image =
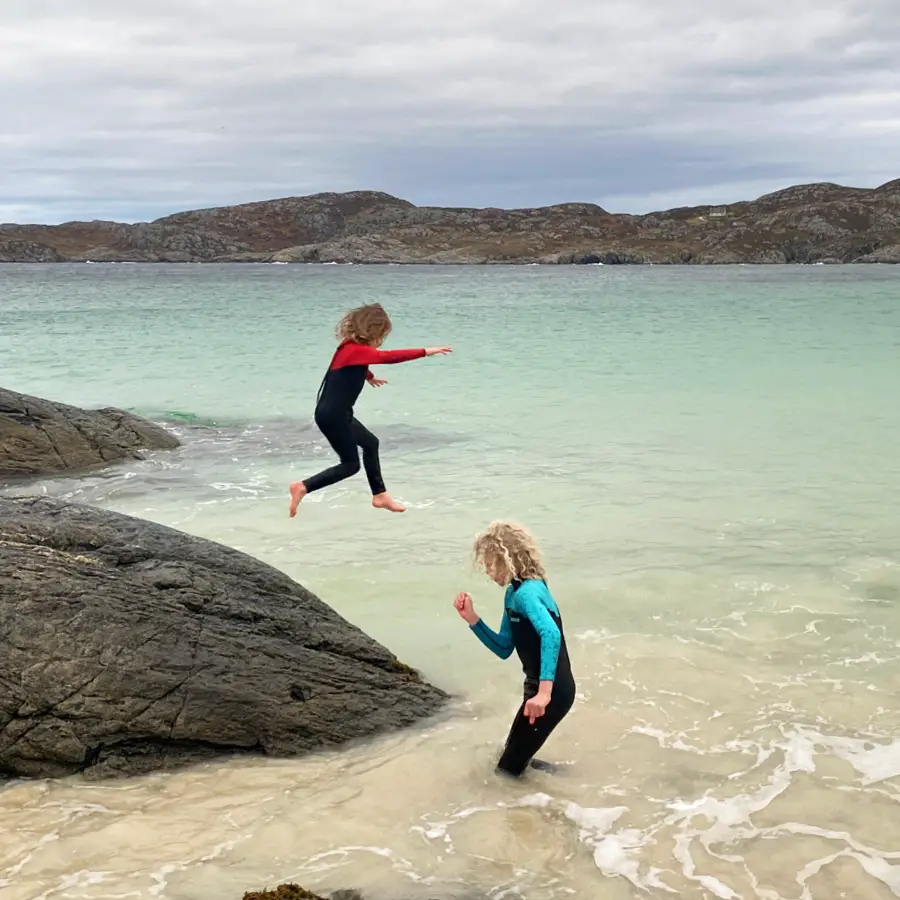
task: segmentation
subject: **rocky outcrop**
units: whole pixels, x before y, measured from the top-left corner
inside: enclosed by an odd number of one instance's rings
[[[325,898],[304,889],[294,883],[284,883],[273,889],[259,891],[245,892],[242,900],[325,900]],[[363,900],[362,895],[355,891],[341,892],[340,900]],[[327,900],[339,900],[336,896],[332,895]]]
[[[893,245],[879,248],[854,260],[855,263],[872,263],[895,264],[900,264],[900,242]]]
[[[236,754],[292,756],[411,725],[438,710],[447,696],[285,574],[233,549],[128,516],[41,497],[0,501],[0,772],[21,776],[59,776],[81,772],[91,777],[128,775]]]
[[[324,897],[305,889],[294,883],[284,883],[272,889],[244,893],[243,900],[326,900]],[[497,893],[497,887],[491,890],[475,892],[454,893],[452,900],[483,900]],[[367,900],[363,894],[355,890],[339,890],[328,895],[327,900]],[[412,895],[404,891],[404,900],[408,900]],[[394,894],[391,900],[400,900]],[[445,893],[444,900],[451,900]]]
[[[272,889],[244,893],[243,900],[326,900],[326,898],[305,889],[294,883],[284,883]],[[328,895],[327,900],[366,900],[363,894],[355,890],[339,890]],[[466,892],[465,896],[460,893],[454,893],[453,900],[482,900],[496,893],[496,889],[486,892]],[[409,900],[410,894],[403,892],[404,900]],[[444,900],[451,900],[445,893]],[[400,900],[394,895],[393,900]]]
[[[695,207],[658,211],[642,216],[611,214],[595,204],[573,203],[513,210],[421,207],[384,193],[371,191],[320,194],[181,213],[149,223],[74,222],[56,226],[0,226],[0,246],[28,244],[32,256],[83,261],[238,262],[304,262],[454,264],[519,263],[564,264],[598,262],[613,264],[815,263],[827,259],[841,262],[892,261],[893,254],[871,260],[882,248],[900,245],[900,179],[873,189],[856,189],[828,183],[800,185],[720,208]]]
[[[178,439],[163,428],[122,410],[111,408],[87,410],[18,393],[0,388],[0,483],[14,479],[65,472],[70,473],[85,471],[120,460],[142,458],[141,450],[169,450],[179,447]]]
[[[294,883],[284,883],[273,889],[258,891],[246,892],[243,896],[243,900],[326,900],[326,898],[305,889]],[[328,895],[327,900],[366,900],[360,892],[353,890],[340,890]]]
[[[591,251],[584,253],[575,253],[557,257],[556,262],[560,264],[599,265],[635,265],[643,264],[644,258],[639,254],[616,250],[608,251]]]
[[[52,263],[65,261],[66,258],[50,246],[30,240],[0,240],[0,262],[7,263]]]

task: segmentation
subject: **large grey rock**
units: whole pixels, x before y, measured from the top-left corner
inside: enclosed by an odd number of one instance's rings
[[[85,410],[0,388],[0,481],[23,477],[87,470],[119,460],[141,458],[141,450],[176,449],[179,445],[178,439],[160,426],[118,409]]]
[[[447,696],[285,574],[236,550],[129,516],[43,498],[0,499],[0,772],[21,776],[59,776],[80,772],[90,776],[129,774],[182,765],[228,754],[260,754],[285,757],[408,726],[438,710]]]

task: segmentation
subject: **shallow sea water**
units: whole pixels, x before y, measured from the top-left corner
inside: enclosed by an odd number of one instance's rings
[[[883,267],[575,268],[96,266],[0,266],[0,352],[3,386],[86,406],[118,405],[167,423],[183,436],[184,448],[78,480],[53,479],[28,487],[149,518],[238,547],[286,571],[456,697],[450,710],[432,723],[361,746],[291,761],[237,760],[117,783],[19,781],[0,790],[0,885],[4,899],[131,897],[212,900],[292,879],[321,892],[355,886],[372,898],[622,898],[675,896],[772,900],[872,900],[900,896],[900,518],[900,401],[900,270]],[[489,655],[467,632],[450,605],[457,590],[468,589],[488,622],[500,620],[500,593],[466,566],[470,537],[492,517],[525,521],[540,538],[567,628],[579,700],[541,755],[569,765],[559,774],[532,773],[519,784],[496,780],[491,769],[517,705],[522,673]],[[391,346],[451,343],[454,355],[389,368],[387,387],[363,394],[358,416],[380,436],[388,485],[411,509],[401,517],[371,510],[362,477],[309,499],[293,522],[286,516],[286,483],[329,463],[329,451],[311,425],[311,405],[333,346],[329,331],[345,307],[376,298],[396,319]]]

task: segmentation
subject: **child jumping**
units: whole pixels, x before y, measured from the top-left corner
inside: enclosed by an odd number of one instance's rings
[[[454,602],[456,610],[483,644],[500,658],[507,659],[515,649],[522,664],[525,677],[523,702],[512,724],[506,744],[497,766],[499,772],[519,777],[530,764],[536,768],[553,768],[533,758],[571,708],[575,700],[576,685],[572,674],[559,610],[546,584],[546,576],[535,540],[527,530],[510,522],[495,521],[474,541],[474,560],[496,584],[506,588],[503,614],[499,633],[492,631],[475,612],[472,599],[467,593],[460,593]]]
[[[366,381],[375,388],[388,383],[375,377],[368,367],[374,364],[394,364],[428,356],[449,354],[451,347],[392,350],[378,350],[392,329],[391,320],[381,305],[376,303],[359,307],[347,313],[337,326],[336,333],[339,344],[319,389],[315,411],[315,422],[339,458],[340,463],[302,481],[291,483],[289,516],[294,517],[299,504],[306,495],[350,477],[360,470],[358,447],[362,449],[363,466],[373,495],[372,506],[396,512],[404,512],[404,507],[387,494],[381,471],[378,439],[354,417],[354,405]]]

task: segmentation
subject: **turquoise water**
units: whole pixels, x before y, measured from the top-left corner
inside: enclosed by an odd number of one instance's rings
[[[519,890],[527,897],[668,895],[661,884],[697,897],[799,897],[804,885],[818,898],[900,896],[900,747],[897,712],[900,581],[900,269],[885,267],[505,267],[99,266],[0,266],[0,383],[9,388],[84,406],[118,405],[170,425],[184,440],[184,448],[82,480],[48,480],[33,488],[151,518],[244,549],[286,571],[461,699],[451,721],[341,755],[283,764],[241,763],[103,789],[107,810],[93,825],[111,828],[121,865],[93,863],[73,823],[42,812],[46,789],[78,807],[99,790],[78,784],[18,787],[0,793],[0,819],[33,836],[0,851],[0,882],[30,852],[13,897],[33,898],[79,871],[110,871],[94,885],[57,889],[57,896],[99,897],[132,890],[134,896],[203,897],[285,876],[326,888],[360,886],[376,893],[430,878],[434,896],[452,896],[454,881]],[[498,787],[489,768],[515,705],[519,673],[489,656],[466,632],[449,604],[458,589],[471,589],[486,619],[499,618],[499,596],[466,567],[471,535],[496,516],[528,523],[541,541],[571,639],[581,699],[546,751],[574,762],[573,775]],[[305,500],[297,519],[287,519],[287,483],[331,463],[330,452],[310,422],[315,393],[334,346],[331,329],[346,307],[376,299],[385,304],[396,323],[390,347],[451,343],[453,355],[384,368],[389,385],[363,393],[357,415],[381,437],[387,487],[410,507],[401,517],[370,509],[363,477]],[[173,850],[148,839],[148,796],[179,837]],[[330,824],[316,828],[295,809],[317,803]],[[288,766],[292,801],[270,799]],[[228,780],[230,827],[215,812]]]

